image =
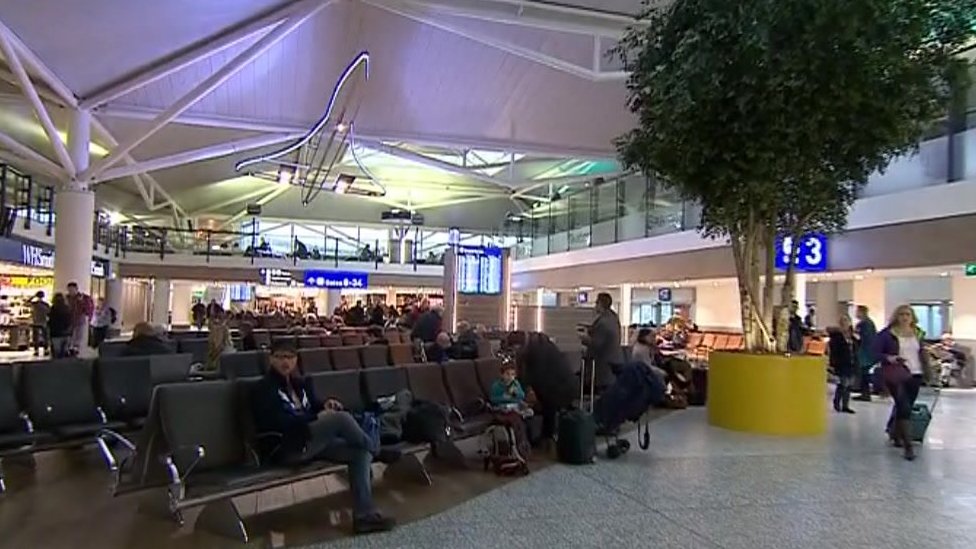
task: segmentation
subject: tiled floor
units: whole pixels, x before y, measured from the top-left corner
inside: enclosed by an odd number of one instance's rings
[[[652,424],[653,449],[646,453],[635,450],[620,460],[573,468],[557,465],[495,490],[434,517],[407,525],[388,535],[342,540],[327,547],[482,548],[596,547],[783,548],[976,548],[976,392],[946,391],[943,395],[919,459],[912,463],[902,460],[897,450],[887,447],[882,431],[889,409],[887,403],[856,403],[857,416],[832,416],[829,434],[821,438],[789,439],[744,435],[707,427],[703,408],[671,414]]]
[[[348,539],[348,516],[329,510],[348,507],[348,497],[335,479],[322,479],[266,492],[239,502],[258,547],[504,548],[588,547],[743,548],[976,548],[976,391],[945,392],[918,461],[909,464],[887,445],[881,432],[888,413],[888,403],[856,404],[857,416],[831,416],[830,433],[821,438],[789,439],[745,435],[707,427],[703,408],[673,413],[651,424],[653,447],[648,453],[636,448],[620,460],[579,467],[538,464],[529,478],[512,481],[477,471],[435,473],[433,487],[380,481],[377,488],[378,501],[404,524],[391,534]],[[138,510],[146,496],[110,497],[110,478],[92,451],[42,453],[34,470],[8,465],[10,491],[0,498],[0,548],[241,548],[238,542],[192,530],[193,512],[184,528]]]

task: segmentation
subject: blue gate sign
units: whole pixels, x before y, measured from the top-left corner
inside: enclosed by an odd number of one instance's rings
[[[828,239],[826,235],[819,233],[810,233],[801,237],[798,245],[799,249],[794,261],[794,267],[797,272],[825,272],[828,268]],[[777,250],[775,258],[775,266],[777,270],[785,271],[794,245],[792,237],[777,238]]]
[[[305,270],[303,279],[306,287],[315,287],[329,289],[364,289],[368,287],[368,273],[337,271],[313,270]]]
[[[662,303],[668,303],[672,301],[672,292],[670,288],[658,288],[658,301]]]

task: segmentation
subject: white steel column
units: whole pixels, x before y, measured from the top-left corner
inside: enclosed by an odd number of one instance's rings
[[[325,305],[324,310],[320,311],[320,316],[326,316],[330,317],[335,309],[341,305],[341,290],[325,290]]]
[[[167,326],[169,325],[170,302],[172,294],[171,289],[172,285],[170,279],[153,279],[152,302],[150,318],[150,323]]]
[[[618,315],[621,326],[621,344],[628,344],[628,327],[632,322],[631,318],[632,298],[632,284],[622,284],[620,287],[620,296],[618,308]]]
[[[838,282],[826,281],[821,280],[813,285],[814,295],[814,301],[816,309],[816,327],[823,329],[837,325],[839,320],[840,314],[847,312],[841,310],[838,297]]]
[[[68,284],[72,282],[77,283],[80,291],[90,294],[91,266],[93,247],[93,227],[95,216],[95,198],[93,193],[84,182],[73,177],[61,186],[55,195],[55,246],[56,252],[54,266],[55,291],[65,291]],[[77,170],[83,170],[88,166],[90,135],[90,113],[86,111],[74,110],[68,135],[68,146],[72,162]]]

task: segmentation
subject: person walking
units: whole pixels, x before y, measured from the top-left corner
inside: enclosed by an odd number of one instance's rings
[[[882,365],[882,375],[885,384],[894,401],[887,431],[894,445],[903,448],[905,459],[911,461],[915,459],[910,427],[911,413],[921,386],[928,371],[928,359],[919,336],[917,317],[909,305],[900,305],[894,312],[887,327],[878,336],[878,344]]]
[[[850,401],[851,393],[857,371],[855,345],[851,320],[847,314],[841,314],[838,326],[828,329],[829,343],[829,359],[830,365],[838,379],[833,399],[833,407],[835,411],[851,414],[856,413],[850,407]]]
[[[48,333],[50,337],[51,353],[52,358],[64,358],[69,356],[70,352],[73,330],[71,309],[64,294],[60,293],[56,293],[53,298],[48,320]]]
[[[607,387],[612,384],[615,378],[615,370],[624,363],[621,345],[621,328],[618,315],[612,310],[612,297],[607,293],[599,293],[595,303],[596,317],[591,325],[581,330],[581,341],[586,348],[587,358],[594,361],[596,370],[596,390]]]
[[[856,316],[858,320],[854,332],[856,347],[856,357],[860,378],[860,393],[854,400],[870,402],[872,398],[871,393],[872,384],[871,377],[871,370],[878,361],[876,344],[877,330],[875,323],[870,317],[868,307],[860,304],[856,309]]]
[[[117,314],[115,310],[108,306],[104,298],[99,298],[98,303],[92,323],[92,340],[89,345],[96,350],[107,338],[109,329],[115,322],[117,318]]]
[[[45,293],[39,290],[30,301],[31,319],[31,334],[32,344],[34,351],[34,356],[39,356],[45,354],[49,344],[48,321],[51,307],[45,300]]]

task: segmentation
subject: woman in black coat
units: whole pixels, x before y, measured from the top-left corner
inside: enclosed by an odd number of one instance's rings
[[[56,293],[53,298],[51,308],[48,319],[48,332],[50,337],[51,351],[52,358],[64,358],[69,356],[70,343],[72,332],[72,319],[71,310],[63,293]]]
[[[857,373],[855,342],[853,335],[851,318],[846,314],[840,316],[839,326],[828,329],[829,343],[829,357],[830,365],[839,379],[836,388],[833,400],[833,406],[836,412],[842,412],[851,414],[855,413],[850,407],[850,397]]]

